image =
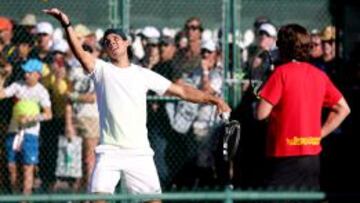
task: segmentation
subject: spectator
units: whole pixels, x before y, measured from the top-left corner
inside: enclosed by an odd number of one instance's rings
[[[202,24],[200,18],[196,17],[190,17],[186,22],[184,27],[184,31],[186,35],[188,41],[187,43],[187,47],[184,49],[179,49],[176,55],[174,61],[175,59],[176,71],[178,71],[183,77],[183,79],[186,79],[189,73],[193,71],[193,69],[199,66],[200,65],[201,57],[201,38],[203,29]]]
[[[197,116],[192,125],[193,133],[195,137],[196,145],[198,147],[195,159],[194,173],[194,182],[193,186],[197,187],[214,186],[217,180],[215,168],[215,164],[214,151],[216,151],[216,144],[215,131],[219,126],[220,121],[216,114],[216,109],[209,105],[201,104],[198,110]],[[209,40],[202,43],[201,48],[201,54],[202,58],[200,67],[196,68],[191,75],[191,78],[197,88],[207,93],[221,97],[222,95],[223,79],[222,70],[217,65],[217,49],[215,43]]]
[[[146,47],[148,43],[153,44],[158,44],[160,36],[160,33],[158,29],[152,26],[148,26],[144,28],[140,34],[141,38],[141,41],[144,48]]]
[[[13,44],[11,51],[11,52],[8,53],[8,59],[11,63],[13,67],[12,75],[10,76],[9,81],[11,83],[15,81],[21,80],[24,76],[24,72],[20,65],[24,64],[29,58],[29,56],[34,46],[34,35],[28,33],[24,27],[16,27],[15,31],[14,32],[14,36],[12,40]]]
[[[19,27],[15,29],[14,37],[12,38],[13,42],[8,52],[7,59],[3,58],[2,66],[11,66],[12,68],[11,74],[7,78],[3,86],[8,86],[13,83],[17,81],[23,80],[25,73],[21,66],[27,62],[29,53],[33,46],[34,41],[33,40],[33,36],[25,32],[23,28]],[[6,99],[0,100],[0,124],[1,126],[0,133],[3,134],[8,130],[8,126],[10,122],[12,114],[12,110],[14,102],[14,98],[8,98]]]
[[[203,29],[202,24],[200,18],[196,17],[191,17],[193,18],[188,19],[185,25],[185,29],[189,42],[188,46],[189,50],[190,57],[193,56],[200,56],[201,46],[201,37]]]
[[[174,57],[177,51],[177,47],[176,46],[175,41],[172,37],[165,36],[161,38],[160,43],[160,63],[156,64],[153,70],[158,73],[162,75],[168,79],[174,82],[178,79],[180,78],[180,77],[176,71],[175,73],[174,66]]]
[[[13,28],[14,26],[12,21],[8,18],[0,16],[0,38],[2,41],[5,47],[3,48],[3,52],[5,55],[6,56],[8,55],[8,51],[11,46],[11,42],[13,35]]]
[[[42,78],[42,83],[49,90],[52,105],[53,119],[45,123],[44,124],[41,133],[43,143],[47,143],[47,147],[42,147],[40,164],[40,172],[43,190],[51,190],[53,187],[56,179],[55,175],[56,163],[56,159],[58,147],[59,136],[64,134],[65,124],[65,109],[67,101],[66,95],[69,90],[69,87],[67,83],[67,70],[65,61],[65,57],[69,48],[67,42],[64,40],[55,40],[51,48],[51,58],[53,58],[53,62],[47,66],[49,73]],[[50,145],[55,147],[48,148],[49,144]]]
[[[95,148],[99,141],[99,118],[95,90],[95,85],[91,78],[86,75],[79,61],[72,55],[68,62],[70,66],[68,77],[70,87],[67,96],[70,107],[66,117],[66,135],[77,135],[83,138],[82,146],[83,152],[83,162],[84,175],[82,179],[82,186],[84,189],[88,185],[95,162]],[[91,35],[91,31],[85,26],[80,24],[74,27],[74,30],[77,37],[82,45],[82,48],[96,58],[99,56],[90,45],[86,44],[86,39]]]
[[[241,131],[242,139],[239,154],[239,162],[235,162],[234,168],[237,173],[234,174],[234,181],[241,187],[245,188],[254,187],[258,187],[261,185],[263,177],[263,171],[265,160],[264,154],[265,134],[266,129],[264,123],[256,120],[256,108],[258,101],[256,97],[256,93],[262,84],[270,74],[275,64],[278,53],[276,46],[276,37],[277,31],[274,25],[270,24],[268,18],[258,18],[254,24],[254,29],[256,32],[256,39],[255,43],[249,46],[247,50],[249,55],[249,59],[245,65],[245,74],[242,86],[243,95],[242,96],[241,102],[234,112],[232,118],[240,121],[242,125]]]
[[[185,31],[180,31],[176,33],[175,38],[175,43],[178,50],[182,50],[186,49],[187,46],[188,48],[188,39],[187,39]]]
[[[182,154],[182,160],[177,159],[177,165],[170,170],[174,175],[174,185],[178,187],[196,187],[209,186],[215,183],[214,157],[212,155],[214,143],[213,133],[219,121],[214,108],[205,104],[195,104],[184,101],[179,101],[170,112],[170,103],[167,107],[171,125],[176,132],[181,134],[183,145],[177,146],[179,141],[175,142],[171,148],[174,154]],[[188,84],[208,94],[215,95],[220,97],[222,88],[222,69],[217,66],[217,50],[216,45],[212,40],[202,42],[201,49],[201,65],[195,68],[184,81]],[[180,138],[173,137],[172,141]]]
[[[334,59],[336,55],[335,43],[336,37],[336,31],[334,26],[328,26],[323,29],[323,30],[320,37],[323,44],[323,58],[325,62],[326,62],[330,61]]]
[[[36,29],[37,41],[36,45],[30,54],[31,59],[32,58],[37,58],[43,62],[49,65],[53,62],[53,60],[51,52],[51,48],[53,44],[53,40],[52,38],[53,32],[54,30],[52,25],[48,22],[40,22],[36,24]]]
[[[319,163],[320,161],[319,156],[321,149],[320,141],[333,131],[346,117],[349,114],[350,110],[343,96],[326,75],[315,67],[308,63],[311,42],[310,36],[305,28],[296,24],[289,24],[281,28],[279,32],[277,44],[279,49],[282,65],[278,66],[263,87],[260,92],[261,99],[257,109],[257,118],[261,120],[269,118],[266,152],[268,157],[268,166],[267,170],[268,174],[265,180],[265,186],[270,187],[285,187],[285,189],[304,187],[308,189],[319,189]],[[321,109],[324,107],[331,110],[324,124],[321,126]]]
[[[160,48],[157,42],[151,42],[151,41],[147,43],[145,47],[145,55],[144,57],[140,62],[142,66],[149,69],[153,69],[153,68],[156,64],[160,62]]]
[[[160,51],[159,44],[160,32],[155,27],[149,26],[145,27],[141,34],[142,39],[142,43],[144,50],[144,57],[140,60],[140,64],[144,67],[151,69],[160,61]]]
[[[258,29],[257,37],[256,46],[249,50],[249,60],[247,66],[247,73],[250,80],[256,82],[260,83],[266,80],[266,79],[274,67],[273,67],[278,57],[278,52],[276,46],[276,36],[277,32],[275,27],[269,23],[263,23]],[[249,86],[254,84],[247,83],[242,89],[246,91]]]
[[[36,27],[35,27],[37,23],[37,20],[35,15],[31,13],[29,13],[25,15],[20,22],[19,25],[25,27],[26,31],[31,34],[35,35],[36,33]]]
[[[77,32],[78,37],[82,40],[85,45],[90,47],[92,51],[92,52],[97,58],[100,54],[100,50],[99,52],[100,47],[96,37],[96,34],[86,26],[82,24],[78,24],[74,27],[76,34]]]
[[[311,45],[310,58],[310,62],[316,65],[318,63],[320,63],[323,55],[322,43],[320,35],[318,32],[313,32],[315,33],[311,33]]]
[[[169,168],[167,161],[167,152],[172,149],[168,149],[168,145],[169,139],[173,139],[174,133],[171,128],[167,114],[165,109],[166,101],[153,101],[148,103],[148,120],[149,138],[151,145],[155,152],[155,156],[154,157],[158,172],[162,188],[167,189],[170,187],[171,179]],[[161,61],[155,65],[155,66],[152,70],[158,73],[166,78],[171,81],[175,81],[179,78],[174,70],[173,57],[176,52],[176,48],[174,39],[170,37],[162,37],[160,41]],[[154,91],[150,95],[155,95]]]
[[[35,167],[39,159],[39,136],[40,122],[51,119],[52,117],[50,98],[47,90],[38,82],[40,78],[43,64],[38,59],[30,59],[22,66],[25,72],[25,81],[16,81],[4,89],[1,85],[0,92],[0,99],[11,97],[15,97],[19,103],[25,101],[31,101],[41,106],[42,111],[35,115],[27,115],[20,114],[18,117],[15,110],[8,130],[8,134],[6,140],[6,148],[8,164],[8,168],[10,175],[10,181],[12,192],[20,192],[20,188],[22,188],[22,193],[28,195],[32,193],[34,178]],[[18,183],[18,175],[17,162],[21,161],[23,180],[22,187],[19,187]]]
[[[341,66],[341,62],[340,60],[336,58],[336,30],[334,26],[327,26],[322,30],[320,38],[321,38],[322,45],[323,51],[322,62],[319,66],[322,70],[326,72],[331,79],[332,80],[338,85],[339,85],[339,81],[342,73],[340,68]]]
[[[269,18],[265,16],[258,16],[255,20],[253,24],[253,29],[248,31],[248,33],[247,35],[251,36],[254,35],[258,35],[260,26],[265,23],[272,24]],[[248,49],[244,49],[242,55],[242,62],[245,64],[249,63],[249,55],[253,55],[254,52],[257,48],[257,42],[253,42],[255,41],[252,39],[250,39],[251,43],[246,47]],[[222,30],[220,30],[219,35],[222,35]],[[252,33],[253,34],[248,34],[250,33]],[[245,66],[247,66],[246,64]]]

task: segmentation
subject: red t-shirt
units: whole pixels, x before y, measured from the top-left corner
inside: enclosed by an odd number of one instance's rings
[[[269,121],[267,141],[267,155],[274,157],[309,155],[315,155],[320,153],[321,149],[320,143],[321,125],[321,112],[323,107],[330,107],[338,103],[343,96],[330,80],[325,73],[310,64],[302,62],[291,62],[277,67],[260,92],[260,97],[273,105],[273,109],[269,117]]]

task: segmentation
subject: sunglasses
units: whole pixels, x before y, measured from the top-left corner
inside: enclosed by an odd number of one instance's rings
[[[190,30],[201,30],[201,26],[190,25],[185,27],[187,28],[185,29]]]
[[[201,53],[202,55],[209,54],[213,53],[213,52],[207,49],[201,49]]]
[[[162,46],[166,47],[170,45],[169,43],[160,43],[160,46]]]
[[[322,44],[327,44],[325,43],[329,44],[332,44],[336,41],[332,39],[330,40],[324,40],[323,39]]]
[[[311,45],[311,48],[313,48],[321,46],[321,43],[311,43],[310,47]]]
[[[147,46],[152,47],[157,47],[159,45],[155,43],[148,43]]]
[[[268,32],[263,31],[259,31],[258,34],[260,36],[264,36],[271,37],[270,34],[266,33]]]
[[[47,36],[49,35],[46,33],[39,33],[36,35],[40,37]]]

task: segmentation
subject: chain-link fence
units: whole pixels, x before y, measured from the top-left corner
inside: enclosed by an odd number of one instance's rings
[[[81,67],[69,50],[58,23],[41,13],[41,9],[58,6],[70,16],[78,37],[84,40],[83,48],[100,58],[106,58],[98,42],[105,28],[119,26],[130,31],[134,56],[132,62],[153,70],[178,83],[185,82],[204,91],[224,97],[236,107],[241,90],[238,83],[243,77],[233,73],[240,73],[244,68],[242,53],[255,39],[244,37],[247,30],[252,31],[255,19],[260,16],[266,16],[278,27],[287,23],[299,23],[310,29],[321,29],[326,25],[331,24],[331,17],[328,10],[329,0],[284,1],[280,0],[182,0],[159,0],[155,1],[141,0],[54,1],[49,0],[29,1],[13,0],[0,3],[1,16],[7,17],[0,19],[0,47],[2,54],[1,74],[6,75],[5,67],[12,66],[12,72],[5,81],[6,96],[11,98],[0,101],[1,171],[0,191],[4,193],[12,191],[19,192],[24,185],[37,192],[84,191],[95,159],[93,151],[98,139],[98,121],[93,82],[83,74]],[[224,178],[229,172],[222,159],[220,147],[221,137],[221,122],[212,106],[206,105],[197,105],[172,98],[162,97],[150,92],[148,99],[148,128],[150,143],[155,152],[155,161],[162,186],[164,190],[187,188],[219,187],[225,183]],[[28,126],[24,129],[18,125],[19,120],[15,118],[15,107],[24,100],[35,100],[45,117],[38,117],[34,126]],[[39,59],[41,63],[41,77],[33,76],[45,89],[28,91],[33,82],[16,82],[24,79],[25,72],[38,72]],[[22,137],[19,132],[25,132],[22,148],[15,149],[14,140]],[[16,170],[15,161],[37,166],[33,168],[21,167]],[[32,108],[30,104],[22,104],[18,111],[25,109],[25,114]],[[46,114],[50,107],[51,102],[52,116],[51,121]],[[41,121],[41,130],[38,130],[37,121]],[[39,24],[42,20],[50,23]],[[29,149],[25,149],[25,143],[29,145]],[[31,156],[39,157],[32,161]],[[20,176],[26,173],[25,180]],[[30,71],[25,69],[31,65]],[[10,86],[14,82],[18,86]],[[34,174],[33,180],[30,174]]]
[[[331,19],[329,8],[330,8],[329,1],[298,1],[294,0],[286,1],[277,0],[271,1],[260,1],[242,0],[237,2],[238,16],[239,26],[241,30],[252,29],[256,17],[261,16],[265,16],[269,17],[276,27],[290,23],[298,23],[304,26],[310,30],[316,29],[321,30],[323,27],[332,23],[332,17]]]

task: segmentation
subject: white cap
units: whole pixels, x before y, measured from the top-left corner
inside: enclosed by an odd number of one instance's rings
[[[266,32],[266,33],[270,35],[268,36],[275,37],[277,36],[277,32],[275,26],[269,23],[266,23],[262,24],[259,28],[259,32],[262,31]]]
[[[61,28],[55,28],[54,32],[53,33],[53,39],[54,41],[63,39],[64,34]]]
[[[208,50],[212,52],[216,51],[216,45],[214,41],[209,39],[210,40],[202,41],[201,46],[201,48],[204,49]]]
[[[243,46],[246,47],[253,43],[255,38],[255,35],[253,31],[251,30],[253,29],[248,29],[244,32],[243,41]]]
[[[162,29],[162,33],[164,37],[165,36],[169,37],[174,38],[176,34],[176,30],[175,29],[167,28],[169,27],[165,27]]]
[[[160,32],[155,27],[151,26],[149,26],[145,27],[142,31],[142,33],[145,37],[150,38],[159,38],[160,36]]]
[[[37,24],[36,27],[36,33],[44,33],[50,35],[52,35],[54,30],[52,25],[48,22],[41,22]]]
[[[211,30],[209,29],[205,29],[202,33],[202,39],[205,41],[212,40],[213,39],[213,35]]]
[[[131,45],[133,49],[134,54],[137,58],[142,59],[145,55],[144,47],[143,47],[141,43],[141,39],[140,36],[135,36],[135,39],[134,39],[132,44]]]
[[[59,40],[54,41],[54,43],[52,47],[52,50],[54,51],[63,52],[61,53],[66,53],[68,51],[69,47],[69,46],[66,40],[62,39],[57,39]]]
[[[104,30],[100,28],[98,28],[97,30],[96,28],[95,34],[97,41],[100,41],[104,35]]]

